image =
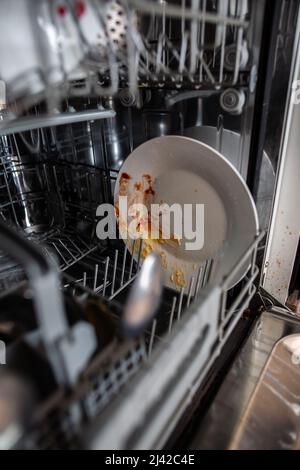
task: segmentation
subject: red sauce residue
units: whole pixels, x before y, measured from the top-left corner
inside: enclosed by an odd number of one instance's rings
[[[58,15],[62,17],[66,15],[67,13],[67,8],[63,5],[58,5],[57,10]]]
[[[148,195],[153,195],[154,197],[155,193],[155,192],[151,186],[143,192],[145,193],[143,194]]]
[[[124,172],[124,173],[121,174],[121,181],[122,179],[129,180],[133,178],[129,175],[129,174]]]
[[[81,1],[77,1],[75,5],[75,9],[76,15],[79,19],[81,17],[85,14],[86,10],[86,6],[85,2]]]
[[[120,178],[119,187],[119,195],[122,196],[127,195],[129,180],[131,180],[131,176],[127,173],[122,173]]]
[[[142,184],[139,182],[138,182],[134,184],[134,188],[138,191],[141,191],[142,187]]]
[[[148,174],[144,174],[143,177],[147,181],[149,185],[152,183],[152,179],[150,175]]]

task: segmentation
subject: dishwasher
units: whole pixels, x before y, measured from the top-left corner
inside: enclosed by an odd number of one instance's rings
[[[300,334],[299,304],[299,189],[300,165],[297,157],[298,87],[300,80],[300,31],[299,0],[238,0],[2,0],[0,6],[0,287],[0,449],[91,449],[258,448],[263,444],[251,434],[255,412],[268,422],[268,411],[259,406],[267,365],[271,364],[275,345],[281,345],[280,354],[291,357],[296,371],[300,352],[297,341],[280,343],[287,336]],[[112,202],[119,171],[129,154],[148,140],[171,135],[190,137],[211,146],[231,162],[249,187],[257,207],[260,229],[243,254],[217,283],[211,281],[209,261],[180,289],[164,288],[157,315],[140,335],[129,336],[117,334],[126,303],[143,267],[121,240],[100,240],[97,236],[97,207]],[[247,273],[234,288],[232,281],[245,263],[249,263]],[[265,445],[281,448],[281,436],[274,433],[274,441]],[[300,424],[291,418],[285,425],[295,431]],[[298,437],[291,438],[288,445],[296,447]],[[257,426],[263,436],[267,428]]]

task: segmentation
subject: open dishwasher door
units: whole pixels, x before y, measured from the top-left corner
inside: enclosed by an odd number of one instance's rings
[[[222,385],[201,424],[195,420],[194,425],[194,434],[189,444],[190,449],[273,450],[299,449],[299,343],[300,321],[297,317],[282,309],[275,308],[271,311],[263,313],[253,326],[252,331],[233,363]]]

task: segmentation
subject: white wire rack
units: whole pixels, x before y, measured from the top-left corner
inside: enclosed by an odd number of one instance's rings
[[[37,37],[39,42],[43,47],[39,69],[28,70],[23,64],[24,71],[10,83],[6,78],[5,69],[3,79],[7,84],[8,99],[12,109],[18,113],[23,111],[45,98],[51,111],[58,108],[62,99],[68,96],[111,96],[116,94],[120,88],[128,85],[134,96],[140,86],[178,87],[213,88],[233,86],[238,83],[240,71],[249,71],[251,67],[251,46],[247,41],[247,30],[251,16],[251,6],[249,0],[107,0],[86,0],[84,10],[78,12],[78,2],[67,0],[60,2],[52,2],[44,0],[39,8],[34,8],[32,37]],[[34,81],[39,84],[37,94],[28,90],[32,81],[32,75],[37,76]],[[49,29],[40,28],[38,18],[43,18]],[[56,40],[51,42],[47,32],[51,30]],[[70,70],[70,62],[77,64]],[[72,54],[76,48],[76,59]],[[18,106],[14,108],[16,101]]]
[[[132,92],[136,93],[138,86],[152,85],[161,87],[173,85],[179,88],[190,83],[194,87],[208,86],[215,88],[235,85],[238,81],[240,71],[244,70],[248,67],[249,53],[246,38],[250,8],[248,0],[219,0],[215,1],[207,0],[146,0],[114,0],[106,3],[105,9],[102,2],[92,1],[100,23],[106,17],[106,36],[111,39],[112,62],[107,68],[110,72],[110,77],[115,77],[110,82],[112,87],[109,91],[117,92],[118,83],[128,83]],[[102,72],[102,80],[106,80]]]
[[[249,6],[247,1],[242,0],[234,2],[201,0],[157,1],[130,0],[129,4],[135,7],[138,15],[142,18],[140,22],[141,26],[137,34],[131,38],[136,50],[130,62],[131,71],[128,76],[137,76],[141,82],[152,82],[161,87],[172,84],[179,88],[189,82],[195,87],[207,86],[216,88],[235,85],[238,80],[239,72],[247,67],[249,56],[245,33],[248,25]],[[137,71],[133,68],[137,65]]]

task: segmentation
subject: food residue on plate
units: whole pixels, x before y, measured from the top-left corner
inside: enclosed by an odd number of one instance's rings
[[[171,275],[170,279],[172,283],[178,287],[182,288],[186,287],[186,283],[183,271],[179,269],[178,269]]]
[[[181,242],[182,240],[177,234],[173,234],[173,236],[171,236],[170,240],[174,241],[175,242],[180,246],[181,246]]]
[[[162,267],[163,269],[167,269],[167,257],[166,253],[162,251],[160,254]]]
[[[142,259],[146,258],[153,250],[153,248],[151,244],[148,240],[142,239],[138,239],[135,245],[134,251],[138,254],[140,252],[141,246],[141,242],[142,244],[142,249],[140,254]],[[131,255],[132,254],[133,248],[133,242],[130,248]]]
[[[153,189],[151,185],[150,184],[149,188],[148,188],[144,191],[145,197],[149,195],[155,196],[153,195],[155,195],[155,191]]]
[[[142,182],[142,186],[144,193],[144,203],[147,204],[149,197],[155,196],[155,192],[152,186],[152,177],[148,174],[144,174],[142,178],[143,184]]]
[[[133,179],[132,178],[129,174],[124,172],[124,173],[121,174],[119,185],[119,195],[123,196],[128,194],[127,193],[127,192],[129,180]]]
[[[140,182],[136,182],[134,185],[134,189],[137,191],[141,191],[142,189],[142,183]]]
[[[151,175],[147,174],[144,174],[143,176],[143,180],[144,178],[150,186],[152,183],[152,179]]]
[[[144,245],[141,253],[142,258],[146,258],[152,251],[152,246],[148,243],[146,243],[147,241],[148,240],[144,241]]]
[[[135,229],[136,233],[131,236],[128,231],[127,234],[131,240],[128,247],[132,255],[134,249],[135,254],[140,254],[142,259],[146,258],[152,252],[160,254],[162,268],[168,270],[168,254],[162,250],[162,246],[169,246],[174,249],[181,245],[181,238],[175,234],[171,234],[170,239],[164,239],[159,219],[155,222],[158,226],[158,230],[155,231],[151,229],[151,222],[154,223],[150,216],[150,211],[147,217],[140,217],[136,220]],[[142,177],[134,182],[130,174],[123,172],[120,177],[119,184],[119,196],[128,196],[128,207],[134,204],[143,202],[148,208],[155,195],[155,192],[152,186],[152,178],[150,174],[143,174]],[[186,282],[182,270],[176,269],[170,278],[172,283],[178,288],[186,287]],[[122,227],[125,222],[120,220],[118,201],[115,201],[115,210],[120,232],[122,233]],[[133,240],[138,232],[141,237],[133,244]]]
[[[124,179],[128,180],[132,179],[132,178],[128,173],[124,172],[121,174],[121,180]]]

